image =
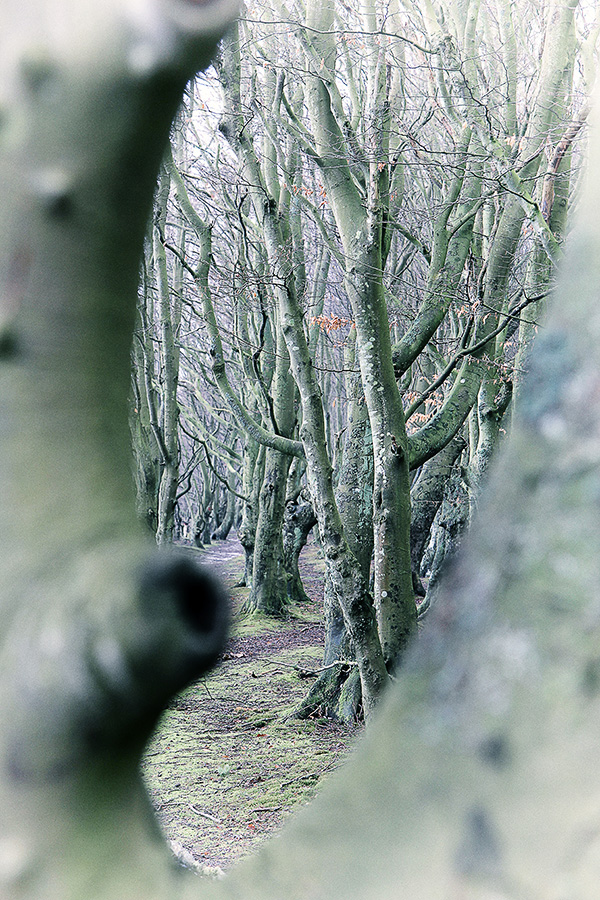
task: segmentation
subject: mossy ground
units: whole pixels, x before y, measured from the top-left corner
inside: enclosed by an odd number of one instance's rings
[[[203,561],[217,569],[227,583],[233,598],[232,635],[217,669],[176,698],[164,714],[144,760],[143,771],[157,813],[167,838],[183,846],[200,866],[226,868],[275,831],[297,807],[310,801],[329,772],[338,766],[351,747],[357,730],[323,721],[300,721],[289,716],[295,706],[311,685],[309,674],[321,665],[323,645],[322,606],[322,566],[315,544],[305,549],[301,562],[305,587],[311,601],[292,611],[284,622],[257,616],[241,617],[238,612],[248,589],[233,587],[243,571],[243,551],[234,538],[203,553]]]

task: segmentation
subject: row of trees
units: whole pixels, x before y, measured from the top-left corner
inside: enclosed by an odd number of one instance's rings
[[[145,257],[138,328],[135,336],[133,430],[138,463],[140,508],[162,543],[177,539],[200,544],[219,526],[225,535],[235,520],[245,553],[250,609],[277,615],[303,594],[297,568],[298,553],[315,521],[326,564],[326,667],[303,706],[304,715],[323,708],[347,718],[370,711],[392,674],[417,623],[416,593],[427,607],[435,594],[439,569],[476,508],[480,484],[518,398],[529,346],[542,314],[578,184],[580,157],[577,144],[586,116],[599,25],[579,3],[482,2],[362,3],[355,10],[333,0],[308,0],[305,6],[271,0],[248,10],[222,44],[214,68],[190,85],[172,136],[172,151],[162,169]]]

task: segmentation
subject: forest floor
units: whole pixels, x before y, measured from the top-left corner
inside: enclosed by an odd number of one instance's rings
[[[352,747],[358,729],[320,720],[300,721],[289,716],[295,705],[305,695],[322,660],[324,634],[322,620],[323,563],[313,542],[303,550],[300,565],[304,586],[311,601],[293,609],[284,621],[258,616],[241,616],[239,611],[248,589],[235,586],[243,574],[243,551],[235,536],[199,552],[201,562],[214,569],[224,580],[232,598],[232,632],[218,668],[175,699],[163,715],[143,762],[143,773],[162,828],[176,853],[191,865],[211,874],[224,871],[277,830],[294,810],[311,800],[329,773],[339,765]]]

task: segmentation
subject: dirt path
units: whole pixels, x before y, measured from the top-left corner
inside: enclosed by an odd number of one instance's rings
[[[323,627],[321,623],[322,567],[315,544],[305,548],[300,565],[310,602],[302,605],[288,621],[278,622],[261,617],[239,617],[238,611],[248,590],[234,587],[243,570],[243,551],[235,538],[202,551],[202,562],[211,567],[225,580],[233,599],[233,630],[221,663],[215,672],[191,687],[168,708],[145,758],[144,774],[161,823],[168,839],[177,844],[179,854],[188,854],[188,862],[205,869],[225,869],[275,831],[296,807],[311,800],[323,778],[339,764],[353,742],[356,730],[319,721],[300,722],[288,716],[311,682],[302,675],[320,665],[323,643]]]

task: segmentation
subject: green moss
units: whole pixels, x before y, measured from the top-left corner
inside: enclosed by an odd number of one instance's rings
[[[216,670],[184,692],[165,711],[147,753],[142,769],[166,837],[185,846],[201,864],[227,866],[282,826],[283,821],[298,807],[312,801],[323,780],[340,763],[353,743],[355,730],[330,723],[297,720],[291,717],[294,708],[310,687],[311,679],[299,675],[320,668],[323,649],[316,631],[307,632],[305,627],[319,621],[321,609],[318,603],[303,604],[296,618],[282,622],[261,615],[241,616],[234,611],[231,650]],[[245,589],[235,598],[235,604],[242,603]],[[317,634],[314,641],[307,642],[306,634]]]

